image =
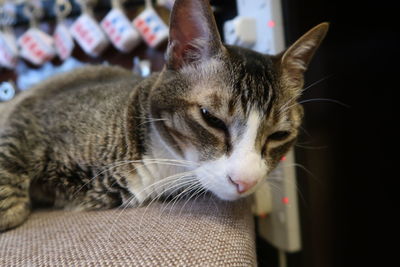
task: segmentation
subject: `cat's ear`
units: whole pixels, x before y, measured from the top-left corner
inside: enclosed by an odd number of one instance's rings
[[[283,79],[292,87],[296,87],[300,89],[303,85],[303,75],[307,68],[315,52],[320,45],[325,36],[327,32],[330,24],[325,22],[318,25],[311,29],[286,50],[282,55],[280,59],[280,63],[282,70],[283,75]]]
[[[169,69],[178,70],[187,65],[203,61],[209,59],[220,52],[222,48],[222,43],[210,5],[207,0],[176,0],[170,18],[170,29],[167,56],[167,66]]]

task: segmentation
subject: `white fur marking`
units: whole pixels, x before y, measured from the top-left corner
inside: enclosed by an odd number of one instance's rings
[[[266,175],[268,169],[260,153],[256,151],[255,143],[261,118],[258,112],[252,111],[249,116],[246,129],[240,140],[235,144],[233,144],[233,152],[229,157],[223,156],[217,160],[203,164],[197,171],[198,178],[205,187],[222,199],[229,200],[233,200],[245,195],[251,194],[257,186],[255,186],[250,190],[242,195],[237,192],[237,186],[231,183],[228,177],[230,176],[232,180],[248,183],[253,183],[260,184],[260,183]]]

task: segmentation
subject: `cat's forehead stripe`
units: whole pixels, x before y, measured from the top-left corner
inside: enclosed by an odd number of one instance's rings
[[[253,106],[263,113],[268,113],[272,105],[275,95],[274,91],[275,76],[273,72],[272,61],[271,59],[258,53],[250,51],[236,50],[238,49],[229,46],[230,64],[227,65],[231,73],[231,81],[233,90],[233,94],[241,100],[242,106],[245,113],[249,113]]]

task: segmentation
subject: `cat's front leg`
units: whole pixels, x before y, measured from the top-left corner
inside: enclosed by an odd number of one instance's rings
[[[24,173],[24,169],[19,166],[18,162],[12,160],[12,153],[7,153],[7,151],[0,148],[0,232],[16,227],[23,223],[28,217],[30,213],[30,203],[29,190],[30,180],[26,173]]]

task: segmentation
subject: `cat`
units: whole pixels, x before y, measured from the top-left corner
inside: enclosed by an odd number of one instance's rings
[[[221,199],[231,201],[251,195],[294,143],[303,117],[303,110],[297,101],[303,88],[303,75],[312,57],[327,33],[329,23],[323,23],[313,28],[281,54],[272,56],[233,46],[223,45],[208,0],[177,0],[170,16],[170,31],[165,66],[162,71],[144,79],[133,75],[130,71],[114,66],[89,66],[54,77],[19,95],[11,101],[0,105],[0,232],[19,226],[28,218],[33,205],[46,204],[70,210],[106,209],[125,205],[135,207],[149,200],[176,193],[208,191]]]

